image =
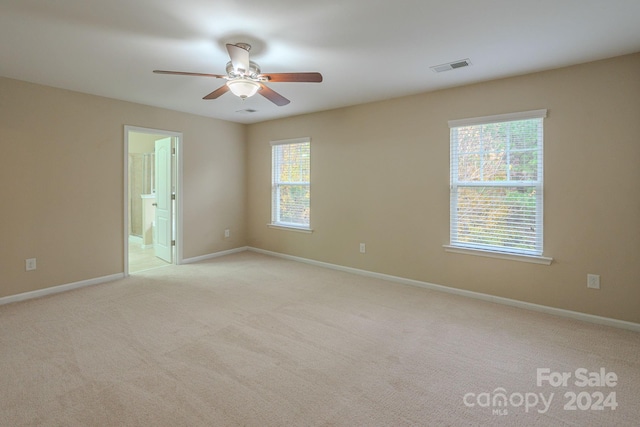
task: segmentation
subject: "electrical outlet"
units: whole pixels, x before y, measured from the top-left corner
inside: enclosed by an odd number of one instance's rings
[[[600,276],[598,275],[592,274],[588,274],[587,277],[587,287],[593,289],[600,289]]]
[[[224,237],[227,238],[231,237],[230,236],[230,231],[229,229],[225,229],[224,233]]]
[[[25,260],[25,270],[27,271],[31,271],[36,270],[36,258],[30,258]]]
[[[366,247],[365,243],[360,243],[359,248],[360,253],[366,253]]]

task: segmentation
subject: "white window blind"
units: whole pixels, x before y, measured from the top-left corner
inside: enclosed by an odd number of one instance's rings
[[[543,119],[546,115],[546,109],[495,116],[449,121],[451,152],[450,232],[451,246],[463,248],[524,255],[541,256],[543,251]]]
[[[272,225],[300,228],[309,228],[310,222],[310,138],[305,138],[294,139],[271,142],[272,146]]]

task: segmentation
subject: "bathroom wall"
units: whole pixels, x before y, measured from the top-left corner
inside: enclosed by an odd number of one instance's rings
[[[143,224],[143,201],[141,197],[144,194],[150,194],[152,191],[154,175],[154,141],[165,136],[131,132],[129,136],[129,183],[128,187],[129,195],[129,234],[133,236],[144,237],[145,231]]]

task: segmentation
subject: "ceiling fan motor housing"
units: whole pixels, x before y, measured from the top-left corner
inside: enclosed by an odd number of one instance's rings
[[[234,68],[232,62],[228,62],[226,66],[226,72],[230,80],[243,77],[258,81],[267,80],[260,77],[261,71],[259,66],[254,61],[250,61],[249,65],[249,69],[243,73],[242,72],[238,73]]]

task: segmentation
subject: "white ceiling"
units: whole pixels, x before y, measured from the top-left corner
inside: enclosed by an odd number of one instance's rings
[[[285,0],[0,0],[0,76],[243,123],[249,123],[414,94],[443,88],[581,63],[640,51],[640,0],[323,0],[319,1]],[[229,58],[224,46],[228,43],[245,42],[252,44],[251,59],[259,64],[263,73],[318,71],[324,75],[324,83],[272,83],[268,85],[293,102],[280,108],[259,95],[243,101],[229,93],[214,101],[201,98],[226,82],[220,79],[152,74],[157,69],[223,74]],[[442,73],[434,73],[429,67],[468,58],[472,66]],[[255,114],[237,111],[254,108]]]

